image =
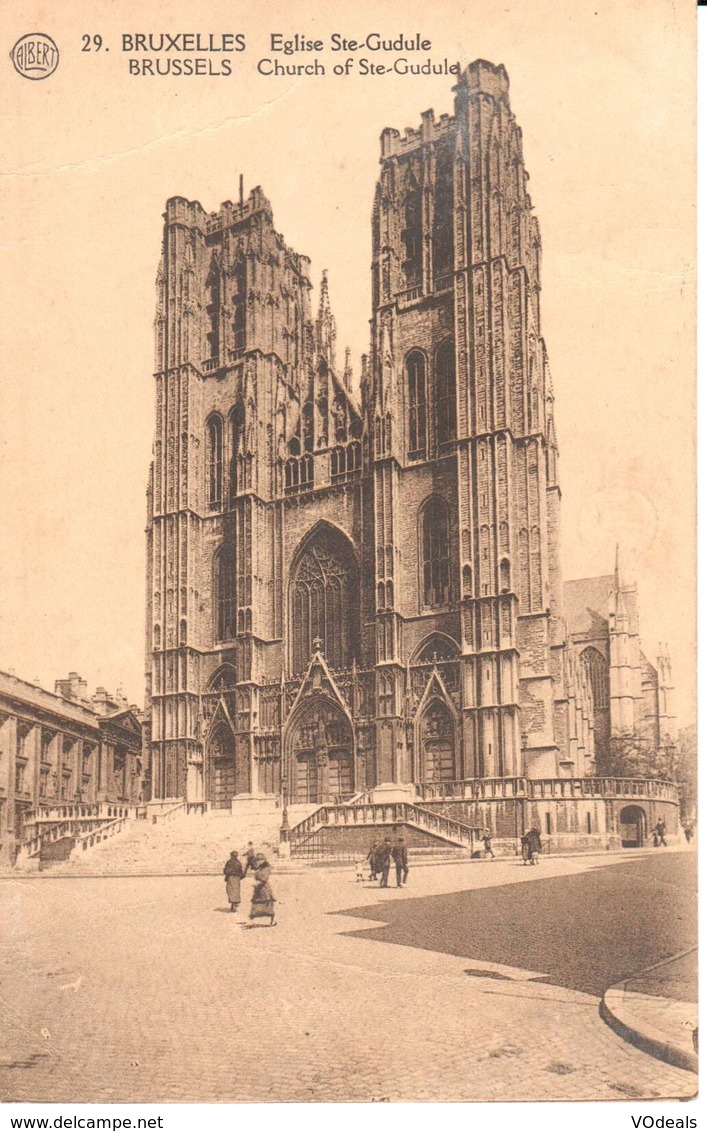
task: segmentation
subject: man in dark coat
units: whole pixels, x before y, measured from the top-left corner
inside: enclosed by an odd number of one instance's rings
[[[388,880],[391,862],[391,842],[389,838],[385,838],[383,842],[379,847],[377,857],[377,870],[380,875],[380,887],[388,887]]]
[[[395,864],[396,872],[396,878],[397,888],[405,884],[408,874],[408,855],[407,848],[402,837],[399,837],[396,844],[392,847],[392,857]]]
[[[227,887],[227,897],[229,901],[231,912],[236,912],[240,902],[240,887],[241,881],[244,875],[244,870],[237,852],[233,851],[230,856],[224,867],[224,876]]]
[[[662,845],[667,847],[667,843],[665,839],[666,827],[665,823],[661,817],[655,826],[654,839],[655,846],[657,847]]]
[[[367,857],[370,867],[370,880],[375,881],[378,875],[378,863],[379,843],[376,839],[373,843],[370,849]]]

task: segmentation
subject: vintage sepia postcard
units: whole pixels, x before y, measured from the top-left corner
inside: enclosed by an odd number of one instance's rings
[[[0,878],[3,1006],[0,1098],[8,1105],[143,1105],[128,1127],[163,1126],[145,1105],[629,1101],[688,1101],[697,1095],[697,857],[695,575],[695,7],[684,0],[495,0],[229,3],[7,0],[2,12],[3,204],[0,418]],[[696,1127],[694,1107],[661,1104],[665,1126]]]

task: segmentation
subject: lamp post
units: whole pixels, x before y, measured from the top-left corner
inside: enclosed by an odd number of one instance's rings
[[[526,788],[527,776],[527,767],[526,763],[527,755],[528,734],[526,730],[521,732],[521,772],[523,780],[522,798],[520,804],[519,809],[521,820],[521,830],[519,835],[525,834],[527,821],[527,793]]]
[[[280,840],[279,855],[284,858],[289,858],[291,849],[290,844],[290,829],[288,813],[288,795],[286,781],[281,782],[281,795],[282,815],[280,829]]]

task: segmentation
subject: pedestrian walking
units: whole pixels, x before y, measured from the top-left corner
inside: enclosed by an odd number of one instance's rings
[[[655,827],[653,836],[654,842],[654,847],[664,846],[667,847],[667,843],[665,839],[666,826],[662,818],[660,818]]]
[[[492,841],[490,829],[485,828],[482,833],[482,839],[484,847],[484,859],[489,858],[494,858],[494,853],[492,847]]]
[[[377,872],[380,874],[380,887],[388,888],[388,881],[391,862],[391,842],[389,838],[385,838],[379,847],[376,859]]]
[[[375,882],[378,875],[378,870],[377,865],[379,848],[380,846],[378,840],[375,840],[372,844],[367,857],[370,868],[370,880]]]
[[[404,885],[407,879],[409,870],[408,863],[408,852],[403,837],[399,837],[396,843],[392,848],[391,855],[396,867],[396,883],[398,888]]]
[[[528,844],[531,864],[538,864],[538,858],[542,848],[542,843],[539,830],[534,826],[528,833]]]
[[[275,900],[270,881],[271,867],[266,859],[261,853],[254,857],[251,865],[255,882],[251,900],[250,919],[262,918],[270,918],[270,926],[275,926]]]
[[[253,864],[256,854],[253,844],[254,843],[249,841],[245,854],[245,858],[244,877],[249,870],[253,870]]]
[[[240,889],[241,884],[244,874],[243,866],[236,851],[232,851],[223,869],[226,886],[226,890],[231,912],[236,912],[241,900]]]

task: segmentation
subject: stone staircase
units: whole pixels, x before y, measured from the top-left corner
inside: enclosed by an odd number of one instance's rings
[[[275,856],[279,844],[280,810],[233,816],[227,810],[188,815],[182,811],[167,819],[157,821],[131,820],[118,836],[97,844],[86,851],[75,851],[68,860],[54,864],[48,870],[51,875],[157,875],[220,874],[228,856],[233,849],[243,854],[250,840],[257,850]]]
[[[409,850],[427,854],[472,856],[480,850],[482,829],[448,817],[408,801],[360,802],[356,799],[345,805],[321,805],[298,821],[291,821],[290,844],[292,857],[302,859],[321,857],[358,858],[365,855],[372,838],[392,837],[403,832],[407,833]]]

